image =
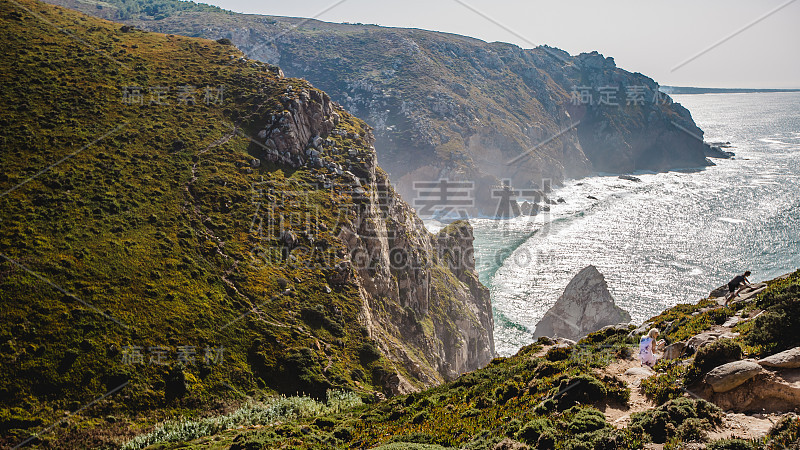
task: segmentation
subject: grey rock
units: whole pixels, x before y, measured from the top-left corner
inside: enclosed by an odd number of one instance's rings
[[[795,348],[788,350],[769,356],[758,361],[761,366],[773,368],[791,369],[800,368],[800,347],[795,347]]]
[[[680,341],[667,346],[664,350],[662,358],[670,360],[677,359],[683,354],[687,344],[685,341]]]
[[[645,333],[647,333],[652,326],[652,322],[646,322],[641,325],[635,329],[631,331],[628,335],[628,337],[637,337]]]
[[[757,375],[762,371],[762,367],[757,363],[752,361],[742,360],[721,365],[710,371],[705,377],[705,382],[709,384],[714,392],[720,393],[729,391],[741,385]]]
[[[493,450],[527,450],[531,447],[525,444],[511,439],[506,437],[498,443],[493,448]]]
[[[595,267],[590,265],[579,272],[569,283],[553,307],[548,310],[537,325],[534,334],[534,338],[542,336],[561,337],[576,340],[607,325],[613,325],[630,321],[630,315],[614,303],[614,299],[609,292],[605,279]]]
[[[624,375],[629,376],[633,376],[639,378],[645,378],[650,376],[656,373],[652,369],[642,366],[644,367],[634,367],[627,369],[624,373]]]
[[[712,291],[711,292],[709,296],[710,298],[714,298],[725,297],[729,292],[727,284],[726,284],[717,288]]]
[[[722,338],[731,339],[736,337],[740,334],[736,333],[726,332],[718,332],[713,331],[709,332],[705,332],[694,336],[688,340],[687,345],[697,350],[717,340]]]

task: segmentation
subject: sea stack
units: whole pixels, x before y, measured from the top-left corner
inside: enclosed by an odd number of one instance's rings
[[[628,312],[617,306],[609,291],[604,277],[593,265],[589,265],[578,273],[568,284],[563,293],[555,303],[538,323],[534,333],[534,338],[543,336],[554,337],[559,337],[576,340],[605,326],[629,322],[631,318]]]

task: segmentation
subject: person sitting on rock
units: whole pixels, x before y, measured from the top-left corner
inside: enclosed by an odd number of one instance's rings
[[[654,328],[648,332],[648,334],[643,336],[640,341],[640,352],[639,352],[642,364],[652,368],[656,364],[657,359],[654,353],[657,344],[656,340],[659,335],[658,329]]]
[[[734,278],[728,283],[729,293],[726,297],[725,302],[725,307],[734,298],[745,288],[750,287],[750,283],[747,278],[752,273],[749,271],[745,271],[743,275],[739,275]]]

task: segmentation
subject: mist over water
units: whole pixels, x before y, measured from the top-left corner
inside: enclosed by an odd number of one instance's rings
[[[554,191],[550,198],[563,198],[566,202],[552,206],[550,213],[507,220],[474,219],[476,263],[481,280],[491,291],[495,317],[495,343],[500,355],[512,354],[529,342],[536,324],[574,275],[586,265],[593,264],[604,274],[617,304],[629,311],[636,324],[677,303],[696,302],[738,273],[751,269],[753,281],[772,278],[800,267],[800,93],[733,94],[677,95],[672,98],[688,108],[709,142],[730,141],[737,158],[730,160],[714,160],[717,166],[696,170],[636,174],[642,181],[638,183],[611,176],[597,176],[568,182]]]

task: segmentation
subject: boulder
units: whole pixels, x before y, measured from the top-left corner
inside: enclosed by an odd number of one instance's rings
[[[647,333],[652,326],[652,322],[646,322],[641,325],[635,329],[631,331],[628,335],[629,338],[637,338],[641,335]]]
[[[684,352],[687,346],[686,341],[680,341],[667,346],[664,350],[662,358],[670,360],[674,359],[678,359]]]
[[[719,366],[710,371],[705,377],[705,382],[709,384],[714,392],[720,393],[729,391],[741,385],[755,376],[762,371],[762,367],[757,363],[752,361],[743,360],[736,361]]]
[[[527,450],[531,447],[525,444],[511,439],[506,437],[501,441],[495,445],[494,450]]]
[[[606,326],[629,322],[631,318],[627,312],[616,305],[603,276],[595,267],[590,265],[579,272],[569,283],[553,307],[548,310],[536,326],[534,333],[534,339],[541,336],[560,337],[577,340],[590,333],[596,331]]]
[[[769,356],[758,361],[761,366],[773,368],[790,369],[800,368],[800,347],[795,347],[795,348],[788,350]]]
[[[634,367],[627,369],[624,373],[624,375],[629,376],[640,378],[645,378],[650,376],[656,373],[648,367],[643,366],[641,367]]]
[[[710,331],[708,332],[701,333],[692,337],[687,341],[686,345],[693,348],[695,351],[721,338],[731,339],[739,336],[739,333],[725,332]]]
[[[717,288],[712,291],[711,292],[709,296],[711,298],[715,298],[724,297],[728,295],[729,291],[727,284],[726,284]]]

